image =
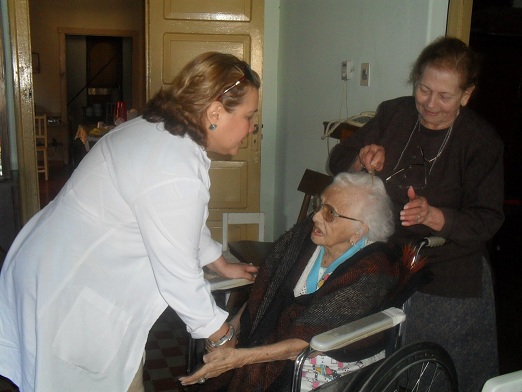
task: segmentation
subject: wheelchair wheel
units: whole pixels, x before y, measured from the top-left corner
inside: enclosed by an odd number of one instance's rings
[[[358,387],[356,391],[365,392],[408,392],[438,391],[458,392],[458,385],[456,371],[450,356],[441,346],[430,342],[420,342],[403,347],[384,360],[370,373],[364,383]]]

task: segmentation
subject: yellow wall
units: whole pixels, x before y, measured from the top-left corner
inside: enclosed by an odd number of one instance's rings
[[[29,0],[32,52],[39,52],[41,73],[33,75],[35,105],[41,111],[52,114],[61,114],[60,87],[59,28],[70,29],[131,30],[138,32],[140,62],[144,57],[144,0],[38,0]]]

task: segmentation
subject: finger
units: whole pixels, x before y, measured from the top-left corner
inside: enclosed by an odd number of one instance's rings
[[[238,277],[241,278],[246,279],[252,281],[254,281],[257,274],[255,273],[250,273],[245,271]]]
[[[178,380],[180,381],[182,385],[189,385],[196,384],[200,379],[204,378],[204,376],[205,372],[201,368],[187,376],[179,377]]]
[[[373,159],[375,153],[372,149],[372,145],[368,145],[363,147],[362,147],[359,152],[359,158],[364,167],[371,165],[370,164],[371,159]]]
[[[249,273],[254,274],[258,273],[259,268],[255,266],[251,265],[246,265],[245,267],[245,271]]]
[[[383,148],[378,146],[374,151],[374,152],[373,156],[370,162],[370,166],[375,170],[377,171],[381,171],[382,170],[384,166],[385,156],[384,150]]]
[[[414,188],[411,186],[410,186],[407,191],[407,194],[410,201],[412,201],[416,198],[416,194]]]

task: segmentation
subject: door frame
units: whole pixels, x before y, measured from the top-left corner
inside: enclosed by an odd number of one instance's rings
[[[447,25],[446,30],[446,35],[458,38],[467,44],[469,44],[470,35],[473,0],[449,0],[448,9]]]
[[[36,149],[34,135],[34,107],[30,28],[29,7],[28,0],[8,0],[7,4],[11,49],[13,80],[13,98],[16,148],[17,154],[17,167],[11,169],[18,170],[20,202],[19,211],[22,225],[26,222],[40,209],[39,202],[39,190],[36,157]]]

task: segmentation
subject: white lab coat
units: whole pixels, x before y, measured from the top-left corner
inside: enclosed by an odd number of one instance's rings
[[[112,392],[127,391],[140,363],[150,328],[168,305],[177,312],[194,338],[207,338],[226,321],[227,313],[215,306],[208,283],[203,279],[202,267],[221,256],[221,245],[212,240],[207,225],[210,180],[208,174],[210,162],[204,150],[188,137],[173,136],[162,128],[162,124],[151,124],[139,118],[123,124],[101,139],[86,156],[54,201],[32,218],[21,231],[11,248],[0,276],[0,373],[15,382],[22,391],[91,392]]]

